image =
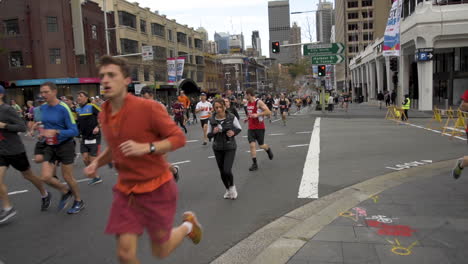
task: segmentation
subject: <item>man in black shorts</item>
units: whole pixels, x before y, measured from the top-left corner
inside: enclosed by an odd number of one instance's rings
[[[280,96],[279,104],[280,112],[282,117],[283,125],[286,126],[286,114],[289,113],[289,107],[290,103],[289,101],[285,96],[283,92]]]
[[[101,134],[100,127],[98,121],[98,116],[100,111],[101,111],[100,107],[94,104],[90,103],[89,97],[87,93],[83,91],[79,91],[77,99],[79,106],[76,111],[78,117],[77,121],[79,130],[81,136],[80,145],[80,152],[85,166],[89,166],[92,161],[96,159],[99,152],[101,140]],[[102,183],[102,179],[96,173],[88,184],[93,185],[100,183]]]
[[[43,211],[48,209],[50,205],[50,200],[51,196],[44,187],[42,182],[39,178],[35,176],[31,169],[29,161],[25,151],[25,148],[17,132],[25,132],[27,128],[24,122],[12,107],[4,103],[5,89],[0,85],[0,199],[3,204],[0,208],[0,224],[4,223],[16,215],[16,210],[14,209],[8,196],[8,191],[4,181],[7,169],[10,165],[17,170],[20,171],[24,178],[31,182],[39,191],[42,197],[42,201],[41,210]]]
[[[271,112],[273,111],[274,100],[271,95],[272,94],[268,94],[267,99],[266,97],[265,103],[270,111]],[[270,113],[269,120],[270,124],[272,122],[271,118],[272,118],[271,114]]]
[[[84,207],[84,202],[81,200],[78,185],[73,175],[73,165],[75,158],[75,143],[74,138],[79,134],[76,123],[68,106],[57,98],[57,87],[54,83],[48,82],[41,85],[40,90],[41,95],[46,100],[47,104],[41,106],[42,123],[43,127],[40,135],[45,139],[44,158],[42,165],[42,180],[51,185],[62,193],[62,197],[57,208],[61,210],[65,208],[70,198],[74,196],[74,202],[71,208],[66,212],[69,214],[75,214],[81,211]],[[67,186],[61,183],[53,177],[56,162],[60,162],[62,170],[62,174]]]

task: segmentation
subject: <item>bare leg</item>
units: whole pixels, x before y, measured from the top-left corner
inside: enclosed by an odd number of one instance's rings
[[[251,143],[250,144],[250,148],[251,158],[256,158],[256,144],[257,143],[253,142]]]
[[[206,123],[203,127],[204,138],[204,142],[207,142],[208,140],[207,134],[208,126]]]
[[[58,190],[64,194],[68,192],[68,190],[67,186],[63,184],[57,179],[53,177],[55,172],[55,164],[54,164],[47,162],[43,162],[42,164],[41,179],[43,181],[50,186]]]
[[[269,146],[266,144],[259,146],[260,148],[266,151],[269,149]]]
[[[86,166],[87,166],[93,161],[98,157],[96,157],[90,156],[89,153],[85,152],[86,153],[82,153],[82,158],[85,165]],[[92,178],[97,178],[99,177],[96,172],[92,176]]]
[[[464,156],[463,159],[463,163],[462,161],[461,167],[464,168],[468,166],[468,156]]]
[[[70,164],[66,165],[62,164],[62,171],[63,177],[65,181],[68,185],[69,186],[72,193],[75,198],[75,201],[81,201],[78,185],[73,175],[73,164]]]
[[[3,203],[3,208],[8,208],[12,207],[11,203],[8,197],[8,192],[7,187],[4,183],[4,177],[6,173],[7,169],[7,167],[3,166],[1,167],[0,168],[0,199]]]
[[[182,243],[188,232],[188,228],[183,225],[178,226],[180,227],[173,228],[171,234],[170,239],[166,242],[162,244],[158,244],[152,243],[152,250],[153,256],[154,256],[161,259],[167,257]]]
[[[43,183],[40,179],[40,178],[35,175],[34,174],[31,169],[28,169],[27,171],[21,172],[24,178],[29,181],[38,189],[42,196],[45,196],[47,193],[46,189],[44,187]]]
[[[137,258],[136,253],[137,252],[138,236],[135,234],[123,234],[116,237],[117,239],[117,253],[119,260],[120,264],[140,264],[140,262]]]

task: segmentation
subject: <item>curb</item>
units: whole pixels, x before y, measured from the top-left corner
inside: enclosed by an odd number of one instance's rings
[[[313,201],[286,214],[258,230],[228,250],[210,263],[213,264],[242,264],[246,263],[261,264],[285,264],[293,256],[314,236],[323,228],[337,218],[339,214],[380,193],[386,190],[414,180],[425,178],[429,178],[435,175],[440,171],[445,171],[453,166],[455,160],[448,160],[419,167],[394,172],[376,177],[343,189]]]

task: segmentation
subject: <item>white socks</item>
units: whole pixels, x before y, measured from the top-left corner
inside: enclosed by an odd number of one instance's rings
[[[45,196],[41,195],[41,198],[45,198],[49,195],[48,191],[46,191],[46,195]]]
[[[188,230],[187,233],[187,235],[191,233],[193,228],[193,224],[190,222],[185,221],[182,225],[182,226],[186,226]]]

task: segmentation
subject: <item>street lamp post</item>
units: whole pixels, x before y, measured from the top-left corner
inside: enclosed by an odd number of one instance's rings
[[[110,54],[109,39],[108,27],[107,18],[107,13],[106,0],[103,0],[104,19],[105,25],[105,31],[106,49],[106,54],[108,55]]]

